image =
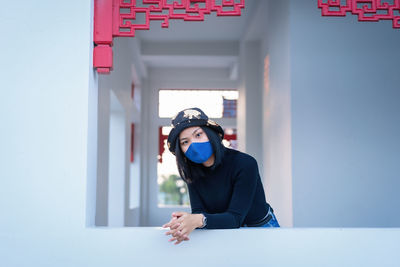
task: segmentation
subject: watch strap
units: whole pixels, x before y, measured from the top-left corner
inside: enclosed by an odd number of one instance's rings
[[[207,217],[203,214],[202,213],[203,217],[203,225],[200,227],[198,228],[205,228],[207,224]]]

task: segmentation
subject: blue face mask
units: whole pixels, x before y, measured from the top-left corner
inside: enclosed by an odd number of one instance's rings
[[[196,163],[202,163],[208,160],[211,156],[213,152],[211,144],[208,140],[207,142],[197,142],[191,143],[191,144],[185,154],[187,158]]]

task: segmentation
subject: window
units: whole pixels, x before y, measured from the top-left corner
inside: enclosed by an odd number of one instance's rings
[[[236,117],[236,102],[238,98],[238,90],[166,90],[159,90],[159,117],[164,118],[170,118],[180,111],[186,108],[197,107],[201,109],[211,118]]]

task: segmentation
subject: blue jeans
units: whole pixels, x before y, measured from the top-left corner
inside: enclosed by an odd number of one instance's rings
[[[268,214],[272,216],[272,218],[265,224],[260,227],[280,227],[280,226],[275,216],[271,210],[269,210]]]
[[[272,209],[269,209],[268,214],[266,216],[272,215],[271,216],[272,218],[266,223],[263,225],[257,227],[260,227],[266,228],[269,227],[280,227],[280,226],[274,214],[271,210]],[[249,227],[246,224],[242,227]]]

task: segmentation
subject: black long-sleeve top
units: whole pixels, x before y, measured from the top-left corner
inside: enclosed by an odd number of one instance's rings
[[[265,195],[260,176],[256,160],[251,156],[247,154],[233,149],[225,148],[224,155],[221,164],[214,169],[204,167],[206,176],[186,185],[188,185],[192,214],[203,213],[207,220],[206,228],[211,229],[221,229],[238,228],[246,224],[258,223],[268,212],[270,205],[266,202]]]

